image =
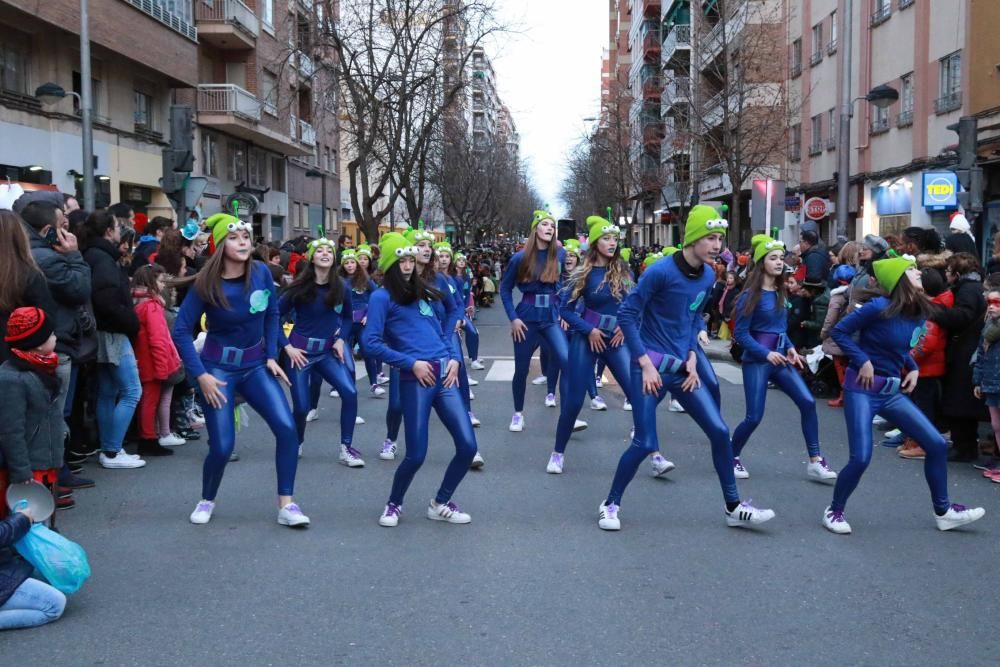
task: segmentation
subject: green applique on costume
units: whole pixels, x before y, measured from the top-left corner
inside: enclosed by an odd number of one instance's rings
[[[420,314],[426,317],[433,317],[434,315],[433,310],[426,300],[422,299],[419,302],[419,310]]]
[[[254,314],[263,312],[267,309],[269,300],[270,292],[269,290],[255,290],[250,296],[249,302],[250,304],[250,313]]]
[[[910,344],[910,348],[916,347],[920,341],[926,334],[927,329],[926,322],[919,327],[915,328],[911,337]]]
[[[689,307],[690,311],[694,312],[698,310],[703,302],[706,295],[705,291],[701,291],[698,295],[694,301]]]
[[[339,303],[335,306],[334,311],[339,314],[341,313],[343,309],[343,303]]]

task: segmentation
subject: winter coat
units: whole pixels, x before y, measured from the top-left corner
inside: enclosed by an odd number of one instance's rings
[[[830,335],[831,331],[844,315],[847,307],[847,300],[849,285],[843,285],[830,291],[826,312],[820,332],[820,336],[823,352],[832,356],[844,356],[844,354]]]
[[[945,240],[945,248],[955,253],[963,252],[970,253],[979,259],[979,253],[974,240],[969,234],[963,233],[952,233],[948,234]]]
[[[154,238],[143,237],[135,249],[131,263],[128,269],[129,275],[134,275],[138,269],[153,262],[152,258],[158,251],[160,242]]]
[[[27,534],[31,527],[31,520],[21,513],[16,513],[0,520],[0,606],[4,605],[10,598],[21,584],[31,576],[34,567],[20,556],[15,550],[13,545]]]
[[[802,322],[802,328],[817,334],[821,332],[826,322],[826,317],[829,307],[831,296],[830,290],[825,289],[823,293],[813,298],[811,304],[811,311],[808,318]]]
[[[987,276],[991,275],[995,273],[1000,273],[1000,258],[994,256],[989,259],[986,266],[986,270]]]
[[[911,355],[918,363],[920,378],[936,378],[943,377],[947,371],[946,357],[948,337],[947,332],[936,322],[928,320],[926,324],[926,332],[911,351]],[[943,309],[951,309],[954,304],[954,295],[949,289],[930,300]]]
[[[80,252],[61,253],[54,250],[37,231],[25,224],[23,226],[28,236],[32,254],[46,280],[49,291],[55,305],[54,312],[46,313],[52,316],[57,338],[56,351],[75,358],[84,334],[84,325],[80,315],[80,308],[89,304],[91,297],[91,269]]]
[[[947,331],[948,337],[942,408],[944,415],[961,418],[982,418],[985,414],[983,403],[973,395],[972,369],[970,362],[978,344],[986,307],[981,280],[976,276],[964,276],[952,287],[954,307],[940,312],[932,319]]]
[[[57,402],[59,382],[55,375],[49,376],[47,381],[37,372],[25,368],[26,363],[15,357],[0,365],[0,385],[3,389],[3,399],[0,403],[0,448],[9,474],[9,482],[15,484],[32,479],[32,471],[60,468],[63,462],[65,425],[60,407]]]
[[[128,275],[125,268],[119,263],[122,254],[111,242],[103,238],[94,239],[84,254],[84,258],[91,268],[92,300],[98,330],[113,333],[121,333],[133,340],[138,333],[139,322],[135,312],[130,292]]]
[[[973,370],[973,385],[981,388],[982,394],[989,394],[1000,395],[1000,344],[996,343],[991,344],[987,350],[982,339],[977,350],[975,364]],[[987,326],[998,327],[997,321],[992,321]]]
[[[50,294],[44,274],[32,270],[18,306],[33,306],[42,309],[45,313],[47,318],[54,318],[57,305]],[[0,311],[0,363],[7,360],[10,356],[9,349],[3,338],[6,334],[7,323],[10,315],[10,311]]]
[[[181,368],[181,360],[172,340],[170,330],[167,325],[165,308],[160,298],[150,297],[145,289],[139,289],[132,291],[135,302],[135,312],[139,321],[139,331],[134,346],[135,355],[141,382],[164,381]]]
[[[801,255],[801,262],[805,267],[804,281],[811,283],[822,283],[826,282],[830,269],[829,250],[822,244],[818,244]]]

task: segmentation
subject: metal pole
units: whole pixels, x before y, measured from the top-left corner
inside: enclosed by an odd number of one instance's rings
[[[80,0],[80,48],[82,147],[84,209],[90,211],[95,209],[95,186],[93,150],[92,105],[91,70],[90,42],[89,37],[88,0]]]
[[[855,235],[847,230],[849,193],[850,159],[851,142],[850,131],[853,106],[851,88],[852,44],[852,20],[853,0],[845,0],[844,10],[841,25],[840,63],[842,81],[840,127],[838,157],[839,164],[836,207],[837,234],[843,233],[850,239]]]
[[[322,212],[321,216],[322,218],[323,236],[325,237],[328,230],[327,209],[327,190],[326,175],[321,173],[321,200]]]

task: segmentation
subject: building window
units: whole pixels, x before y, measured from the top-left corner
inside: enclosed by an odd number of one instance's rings
[[[791,127],[790,135],[790,155],[791,161],[796,162],[801,159],[801,144],[802,128],[801,124],[796,124]]]
[[[878,25],[888,20],[891,15],[891,0],[873,0],[873,9],[871,17],[871,25],[874,26]]]
[[[897,127],[906,127],[912,125],[913,121],[914,87],[914,78],[912,72],[901,77],[900,86],[900,112],[897,118]]]
[[[153,100],[152,96],[141,91],[136,90],[134,93],[134,123],[137,129],[154,130],[153,119]]]
[[[823,41],[823,23],[821,22],[812,27],[812,47],[810,61],[811,66],[815,66],[822,61],[824,44]]]
[[[915,0],[899,0],[898,5],[899,9],[902,10],[914,4]]]
[[[20,94],[28,94],[28,77],[30,46],[30,40],[28,36],[5,27],[0,34],[0,89]]]
[[[277,75],[263,68],[260,83],[260,95],[263,111],[272,116],[277,117],[278,101],[279,89]]]
[[[101,108],[100,99],[100,81],[96,78],[92,78],[91,83],[91,107],[96,121],[107,123],[107,119],[100,119],[99,112]],[[82,95],[82,79],[79,71],[73,71],[72,76],[72,83],[73,91],[78,95]],[[80,98],[73,96],[73,107],[74,111],[78,116],[81,112],[80,105]]]
[[[802,43],[801,38],[793,40],[790,57],[790,63],[791,77],[793,78],[797,77],[801,73],[802,63]]]
[[[889,112],[888,108],[873,107],[870,133],[873,135],[885,133],[889,130]]]
[[[823,117],[821,113],[811,118],[811,142],[809,148],[809,154],[814,155],[819,154],[822,150],[822,135]]]
[[[249,154],[249,179],[252,186],[263,188],[267,188],[267,169],[268,157],[266,153],[256,149],[252,149]]]
[[[961,52],[955,52],[940,60],[939,89],[939,97],[936,101],[935,106],[936,113],[941,114],[956,110],[961,107]]]
[[[838,36],[837,13],[835,9],[830,15],[829,19],[830,21],[830,40],[827,46],[827,52],[831,55],[836,52],[838,44]]]
[[[283,158],[273,157],[271,161],[271,189],[276,192],[286,192],[285,179],[285,162]]]
[[[209,133],[203,130],[201,134],[201,159],[202,171],[205,176],[218,177],[217,156],[217,141],[215,137]]]
[[[238,183],[246,180],[246,151],[244,145],[240,143],[229,141],[227,145],[228,160],[227,165],[227,180]]]
[[[270,28],[273,32],[273,16],[274,12],[273,5],[273,0],[259,0],[259,4],[261,8],[261,19],[264,26]]]
[[[834,150],[837,145],[837,134],[835,130],[837,123],[836,110],[832,108],[827,111],[828,126],[829,128],[828,136],[826,140],[826,146],[827,150]]]

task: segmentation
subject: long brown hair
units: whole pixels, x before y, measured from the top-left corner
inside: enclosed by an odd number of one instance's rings
[[[141,288],[146,290],[150,298],[154,298],[162,302],[162,297],[160,288],[157,280],[160,275],[167,275],[163,266],[155,263],[145,265],[139,268],[132,278],[133,288]]]
[[[743,311],[743,315],[748,316],[752,314],[759,303],[764,291],[763,287],[765,276],[764,262],[762,260],[754,265],[747,278],[743,289],[748,295]],[[784,273],[775,277],[776,296],[775,310],[780,311],[784,309],[787,298],[787,285]]]
[[[229,303],[225,296],[223,288],[224,252],[224,244],[219,246],[198,273],[193,276],[173,281],[170,286],[180,286],[192,283],[197,295],[206,303],[216,307],[229,308]],[[245,263],[244,280],[244,289],[249,291],[252,281],[252,274],[255,261],[252,252]]]
[[[924,293],[913,286],[908,277],[904,274],[897,283],[894,289],[888,296],[890,304],[881,314],[882,318],[889,319],[899,316],[912,319],[927,319],[933,317],[937,310]]]
[[[0,209],[0,311],[8,312],[26,304],[22,302],[25,290],[34,273],[39,273],[40,271],[30,251],[29,240],[18,215],[10,211]]]
[[[537,246],[537,226],[530,235],[524,248],[521,262],[516,277],[516,283],[523,283],[538,279],[542,283],[556,283],[561,275],[555,238],[549,244],[546,262],[540,274],[536,271],[536,255],[540,251]]]
[[[610,284],[612,296],[618,301],[622,300],[632,285],[632,279],[628,266],[621,257],[618,247],[609,261],[605,275],[597,289],[606,284]],[[585,288],[590,273],[594,266],[599,254],[596,242],[590,246],[582,264],[572,271],[569,278],[569,283],[571,287],[571,301],[579,298]]]
[[[367,290],[369,283],[369,277],[365,269],[355,259],[356,268],[353,276],[347,272],[343,263],[341,263],[338,272],[340,276],[350,281],[351,288],[359,292]]]

